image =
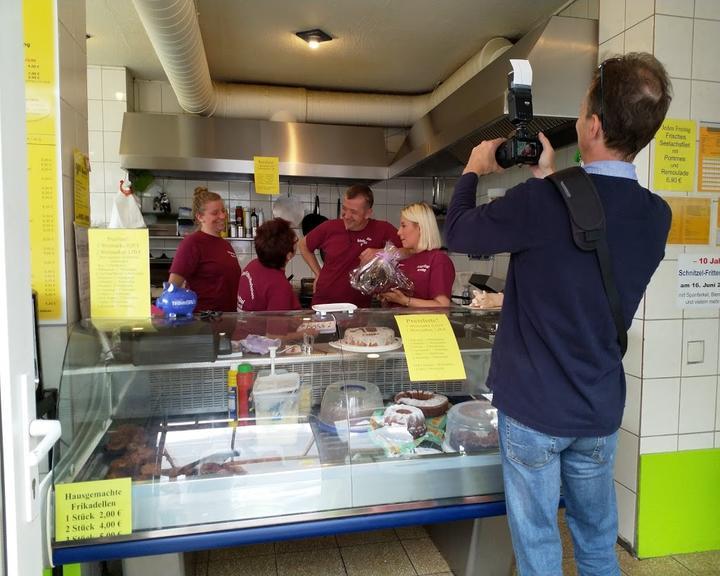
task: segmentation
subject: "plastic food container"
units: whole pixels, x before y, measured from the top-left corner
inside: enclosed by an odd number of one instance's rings
[[[299,398],[300,381],[299,374],[285,372],[279,370],[273,373],[261,370],[254,384],[252,393],[257,424],[268,423],[297,423],[299,412]]]
[[[320,418],[321,424],[330,428],[343,427],[347,426],[347,421],[350,420],[350,429],[356,428],[360,431],[365,431],[369,429],[370,418],[375,410],[383,407],[382,395],[378,387],[374,384],[357,380],[348,380],[332,383],[326,389],[321,403]]]
[[[448,413],[445,436],[443,443],[443,449],[449,452],[459,452],[468,453],[490,451],[496,451],[498,447],[497,410],[487,400],[476,400],[465,402],[452,406]]]

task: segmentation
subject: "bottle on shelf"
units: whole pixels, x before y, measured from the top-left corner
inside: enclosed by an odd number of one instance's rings
[[[228,370],[227,383],[227,395],[228,417],[231,420],[237,420],[238,416],[238,371],[232,368]]]
[[[252,236],[251,234],[250,209],[244,209],[243,215],[244,237],[247,238],[251,238]]]
[[[251,230],[251,237],[255,238],[257,231],[258,225],[258,216],[255,210],[255,208],[253,208],[250,216]]]

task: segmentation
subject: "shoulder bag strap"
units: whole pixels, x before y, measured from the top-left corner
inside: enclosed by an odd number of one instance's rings
[[[558,189],[570,215],[573,239],[578,248],[585,251],[595,251],[599,264],[603,283],[617,332],[617,337],[622,357],[627,351],[627,336],[620,297],[615,283],[606,236],[604,211],[595,187],[587,173],[581,167],[573,167],[552,174],[547,177]]]

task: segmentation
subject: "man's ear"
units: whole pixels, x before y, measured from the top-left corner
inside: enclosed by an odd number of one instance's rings
[[[594,139],[598,138],[604,141],[604,136],[602,126],[602,122],[597,114],[592,114],[590,120],[587,124],[590,136]]]

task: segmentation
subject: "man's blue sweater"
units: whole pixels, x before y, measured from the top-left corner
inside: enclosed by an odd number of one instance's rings
[[[500,325],[494,344],[488,384],[493,391],[493,404],[507,415],[545,434],[568,437],[609,435],[620,427],[625,400],[625,378],[615,325],[603,286],[596,253],[580,251],[573,242],[568,210],[552,182],[533,178],[507,191],[506,196],[476,208],[477,175],[468,172],[458,181],[446,218],[446,241],[450,251],[478,254],[511,253]],[[621,298],[626,326],[629,327],[649,280],[663,257],[672,214],[665,201],[629,178],[592,175],[605,211],[608,243],[617,288]]]

